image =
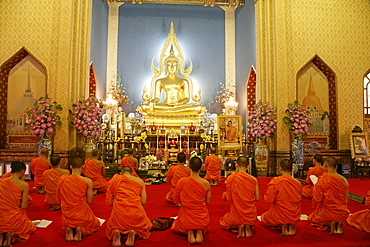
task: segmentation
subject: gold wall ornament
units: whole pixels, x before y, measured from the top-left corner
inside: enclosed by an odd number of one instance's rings
[[[208,6],[215,7],[213,6],[234,7],[243,7],[245,4],[245,0],[179,0],[127,0],[103,0],[104,2],[113,3],[113,2],[124,3],[140,4],[144,3],[161,4],[172,4],[193,5],[199,5]]]

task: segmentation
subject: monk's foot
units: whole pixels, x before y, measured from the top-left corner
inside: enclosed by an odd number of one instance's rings
[[[98,191],[99,190],[95,189],[93,191],[94,196],[96,196],[98,193]]]
[[[82,231],[81,227],[77,227],[76,230],[76,234],[73,239],[75,241],[82,241]]]
[[[4,245],[3,244],[5,237],[5,233],[0,233],[0,247]]]
[[[243,225],[238,225],[238,234],[237,238],[240,238],[245,237],[245,226]]]
[[[187,231],[188,237],[188,244],[191,245],[195,244],[195,235],[194,230],[189,230]]]
[[[291,224],[288,224],[288,235],[291,236],[295,236],[296,234],[296,226]]]
[[[201,229],[197,229],[196,232],[196,236],[195,243],[199,244],[203,244],[204,243],[203,232]]]
[[[68,241],[72,241],[73,239],[73,232],[71,228],[70,227],[66,227],[65,232],[65,240]]]
[[[128,235],[127,239],[125,243],[126,246],[133,246],[135,241],[135,239],[136,231],[132,230],[131,230]]]
[[[182,205],[183,204],[179,203],[174,206],[178,207],[181,207]]]
[[[330,234],[334,235],[335,233],[336,235],[336,223],[333,221],[329,223],[330,230]]]
[[[288,224],[282,224],[281,227],[282,232],[281,235],[284,236],[288,236],[289,235],[288,232]]]
[[[45,194],[46,193],[43,187],[37,187],[37,194]]]
[[[343,223],[341,222],[336,222],[336,234],[343,234],[344,232]]]
[[[50,207],[49,210],[52,211],[56,211],[61,209],[61,206],[57,205],[54,205]]]
[[[247,237],[248,238],[253,236],[252,227],[253,226],[247,225],[243,226],[245,227],[244,233],[245,231],[245,237]]]
[[[121,236],[120,231],[116,230],[113,237],[112,245],[113,247],[117,247],[121,246]]]
[[[11,243],[12,241],[12,237],[13,239],[14,233],[12,232],[9,232],[5,233],[5,240],[3,246],[6,247],[12,247]]]

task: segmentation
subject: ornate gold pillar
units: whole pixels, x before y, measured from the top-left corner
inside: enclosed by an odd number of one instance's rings
[[[270,148],[279,152],[289,152],[290,148],[289,133],[288,128],[283,121],[288,102],[294,102],[296,89],[291,87],[293,78],[289,78],[288,74],[286,28],[286,16],[285,1],[262,0],[255,0],[256,22],[256,43],[257,51],[256,53],[257,79],[256,100],[262,99],[264,101],[269,101],[271,105],[276,107],[278,115],[277,131],[275,140],[271,142]]]
[[[116,79],[115,75],[117,74],[117,61],[118,53],[117,55],[118,41],[118,34],[119,12],[119,7],[124,3],[118,2],[108,2],[109,9],[108,20],[108,24],[107,47],[107,62],[106,85],[106,94],[111,90],[111,81]]]
[[[232,93],[236,94],[235,88],[236,82],[236,63],[235,54],[236,50],[235,45],[235,13],[236,7],[221,7],[225,12],[225,85]]]
[[[54,139],[54,150],[57,151],[69,150],[71,147],[76,146],[76,138],[75,129],[70,127],[69,110],[72,105],[81,95],[86,93],[88,88],[90,49],[90,32],[92,5],[91,1],[77,0],[72,2],[68,1],[60,1],[61,9],[59,19],[59,40],[57,54],[57,67],[55,73],[56,75],[55,80],[51,80],[48,90],[53,98],[64,107],[61,114],[62,124],[58,129]]]

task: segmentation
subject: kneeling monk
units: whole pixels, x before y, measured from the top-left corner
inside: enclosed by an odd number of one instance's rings
[[[99,150],[97,149],[93,149],[91,159],[87,159],[84,166],[83,173],[86,177],[91,179],[93,184],[93,188],[94,194],[95,195],[99,192],[106,192],[107,188],[107,182],[105,179],[106,171],[104,162],[99,160],[100,154]]]
[[[200,170],[202,166],[202,160],[198,157],[192,157],[189,162],[191,174],[190,177],[185,177],[179,180],[174,193],[173,198],[175,204],[181,203],[181,207],[179,211],[178,218],[173,222],[172,229],[178,233],[183,233],[188,235],[188,244],[203,243],[204,241],[203,235],[207,231],[209,223],[210,223],[207,205],[210,204],[211,194],[210,186],[207,180],[201,178],[199,175]]]
[[[100,223],[97,217],[93,213],[88,204],[92,204],[94,199],[92,187],[92,181],[88,178],[82,177],[81,174],[83,167],[84,161],[81,157],[77,157],[72,160],[72,175],[63,175],[59,180],[57,187],[57,196],[62,208],[62,226],[65,231],[65,237],[66,241],[81,241],[83,235],[84,236],[89,235],[96,231],[100,228]]]
[[[216,155],[216,149],[217,148],[213,147],[211,149],[211,155],[206,157],[204,164],[204,168],[206,172],[204,179],[208,180],[211,186],[217,186],[220,178],[221,160]]]
[[[153,225],[147,216],[143,207],[146,203],[147,196],[144,182],[139,178],[132,176],[132,171],[130,167],[127,166],[122,168],[122,175],[116,174],[109,183],[106,198],[106,202],[107,206],[114,206],[107,224],[107,238],[112,241],[113,246],[121,246],[121,234],[128,234],[127,240],[125,244],[127,246],[134,246],[135,237],[137,234],[140,238],[147,239],[150,235],[149,231]]]
[[[49,153],[49,149],[45,148],[43,148],[40,152],[40,157],[32,159],[30,164],[31,170],[34,175],[34,184],[36,188],[37,186],[37,193],[40,194],[44,194],[45,190],[43,182],[43,174],[45,170],[51,169],[51,165],[49,159],[48,160]]]
[[[12,173],[11,177],[3,179],[0,182],[0,246],[11,246],[11,243],[18,237],[26,240],[36,229],[35,225],[32,224],[31,220],[27,217],[25,209],[27,208],[28,202],[28,198],[29,186],[26,182],[22,181],[26,168],[25,164],[19,161],[13,161],[11,164]]]
[[[334,157],[326,158],[323,166],[326,171],[321,177],[315,185],[313,189],[313,196],[312,203],[315,211],[309,215],[308,220],[311,225],[316,227],[320,230],[326,230],[330,227],[330,234],[343,234],[344,230],[343,227],[343,223],[347,218],[349,214],[349,211],[347,207],[347,201],[349,197],[348,186],[347,180],[336,172],[337,166],[337,162]]]
[[[370,233],[370,189],[367,194],[366,200],[365,202],[367,209],[351,214],[347,219],[347,223],[353,227],[354,227],[359,230],[365,231]]]
[[[50,160],[52,165],[52,169],[49,169],[43,172],[43,183],[46,191],[45,202],[46,204],[50,206],[49,210],[53,211],[61,209],[60,208],[60,204],[58,201],[56,193],[57,187],[57,186],[59,179],[62,175],[69,174],[69,170],[60,168],[60,162],[61,160],[60,156],[56,155],[52,155]]]
[[[12,172],[8,172],[4,174],[0,179],[0,181],[6,178],[8,178],[12,176]],[[28,196],[28,204],[31,204],[32,202],[32,198],[29,194]],[[21,178],[22,181],[25,181],[25,176],[22,177],[24,178]]]
[[[128,149],[128,155],[127,157],[123,157],[124,152],[122,150],[121,155],[123,158],[121,159],[120,168],[127,166],[131,167],[132,171],[132,175],[136,177],[139,177],[136,172],[138,169],[138,161],[134,156],[134,152],[132,148]]]
[[[231,203],[230,212],[224,215],[220,220],[220,228],[227,230],[237,227],[238,229],[238,237],[252,237],[252,228],[257,220],[257,211],[255,202],[260,200],[258,183],[256,178],[246,173],[248,166],[248,158],[244,156],[238,157],[236,167],[239,172],[234,172],[227,178],[226,185],[226,191],[222,195],[223,200],[230,201]]]
[[[286,236],[296,235],[296,225],[300,219],[301,213],[301,194],[302,188],[300,182],[291,176],[292,170],[292,162],[286,158],[280,162],[279,169],[281,176],[273,178],[268,185],[267,190],[264,196],[265,200],[268,204],[272,204],[271,208],[268,211],[261,215],[262,224],[266,226],[277,227],[281,227],[283,237]]]

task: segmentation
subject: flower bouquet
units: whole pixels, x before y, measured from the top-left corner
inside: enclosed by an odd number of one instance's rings
[[[309,128],[312,124],[312,122],[309,116],[309,111],[304,107],[297,100],[293,103],[289,103],[288,105],[288,109],[286,110],[286,114],[289,115],[283,118],[284,122],[288,123],[290,133],[293,133],[295,136],[300,137],[306,137],[309,130]]]
[[[263,103],[261,99],[254,107],[254,110],[250,112],[250,114],[248,117],[248,126],[247,126],[251,131],[252,136],[263,139],[269,137],[273,138],[274,137],[274,133],[277,127],[276,125],[277,121],[276,115],[277,115],[273,108],[268,108],[269,102]]]
[[[34,104],[34,105],[27,114],[28,119],[25,124],[25,126],[30,128],[32,134],[39,136],[43,136],[47,134],[53,134],[57,131],[55,127],[61,125],[60,116],[57,114],[63,109],[61,105],[54,101],[47,95],[43,96],[45,97],[40,97]]]
[[[100,125],[100,120],[102,116],[102,102],[95,97],[91,96],[86,99],[84,95],[82,95],[82,100],[76,102],[72,105],[73,109],[72,112],[74,116],[72,123],[76,128],[78,132],[83,134],[86,137],[95,137],[100,135],[102,128],[101,123]]]

